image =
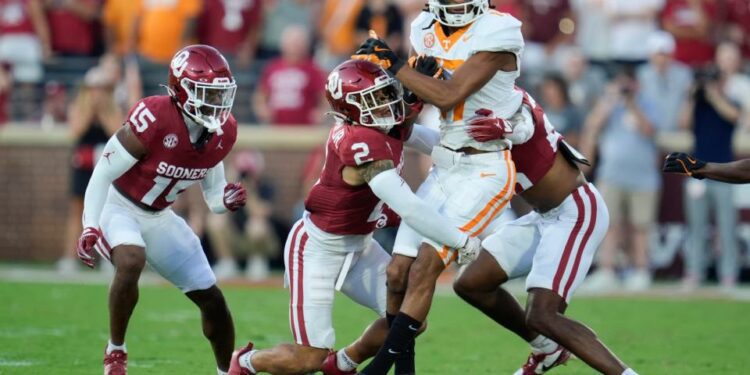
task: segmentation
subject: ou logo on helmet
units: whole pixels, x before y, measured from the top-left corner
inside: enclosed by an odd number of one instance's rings
[[[333,99],[340,99],[343,95],[342,85],[342,81],[338,72],[334,72],[329,75],[327,83],[327,89],[331,95]]]
[[[183,73],[187,67],[187,62],[190,52],[186,50],[184,50],[174,57],[170,65],[172,72],[175,77],[181,77]]]

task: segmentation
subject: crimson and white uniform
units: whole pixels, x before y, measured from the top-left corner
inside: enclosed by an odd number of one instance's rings
[[[608,229],[609,217],[605,203],[593,184],[589,183],[576,189],[557,207],[544,213],[532,212],[515,220],[503,224],[499,230],[484,239],[483,247],[494,256],[502,268],[511,279],[527,275],[526,288],[542,288],[552,290],[568,301],[577,287],[585,277],[595,254]],[[557,133],[541,108],[528,94],[524,94],[523,103],[531,109],[534,129],[531,138],[523,144],[514,144],[512,154],[517,170],[516,192],[521,192],[531,187],[545,176],[554,163],[559,148],[568,146],[563,144],[563,137]]]
[[[335,341],[335,334],[332,323],[332,309],[335,290],[339,290],[356,302],[371,309],[381,316],[385,315],[386,301],[386,268],[391,258],[372,237],[374,229],[397,225],[400,220],[372,191],[368,185],[352,186],[344,182],[341,173],[345,166],[355,167],[374,160],[392,160],[397,170],[401,169],[403,161],[403,143],[408,135],[408,128],[397,126],[388,134],[371,127],[339,124],[332,129],[327,140],[325,165],[320,178],[305,201],[306,211],[303,218],[295,223],[287,240],[285,248],[286,282],[291,291],[290,312],[290,324],[296,343],[319,348],[333,348]]]
[[[99,252],[107,258],[112,248],[121,245],[133,245],[145,248],[148,262],[156,271],[184,292],[206,289],[214,284],[216,280],[203,251],[198,238],[184,220],[175,214],[169,207],[183,190],[198,182],[202,182],[205,197],[208,191],[222,192],[225,184],[222,160],[230,151],[236,139],[236,122],[232,116],[223,126],[223,134],[212,133],[202,147],[194,148],[182,112],[170,96],[153,96],[140,100],[131,111],[126,124],[147,149],[147,154],[112,183],[98,222],[103,237],[97,245]],[[208,202],[213,209],[221,204],[221,194],[213,194],[215,203]],[[110,156],[105,150],[100,163],[107,163]],[[123,149],[113,149],[109,152],[127,152]]]

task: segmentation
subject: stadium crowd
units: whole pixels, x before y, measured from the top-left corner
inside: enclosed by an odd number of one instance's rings
[[[327,72],[350,55],[371,28],[402,54],[408,53],[408,24],[423,9],[425,0],[0,0],[0,125],[11,122],[69,127],[76,141],[73,163],[69,239],[71,249],[80,230],[82,199],[95,154],[131,106],[142,96],[162,93],[168,63],[179,47],[196,42],[212,45],[228,57],[239,86],[234,113],[240,124],[297,125],[325,125],[323,91]],[[602,291],[622,285],[633,291],[650,286],[649,233],[655,226],[662,191],[661,156],[654,139],[658,133],[686,130],[695,134],[694,153],[700,159],[715,162],[733,161],[732,138],[735,132],[750,129],[750,64],[750,0],[493,0],[496,9],[522,19],[526,41],[519,84],[539,101],[556,129],[595,162],[589,173],[602,191],[613,220],[587,287]],[[261,279],[268,274],[268,259],[278,256],[289,225],[271,214],[274,188],[263,179],[263,155],[252,150],[235,154],[230,164],[249,189],[248,209],[228,218],[209,216],[199,198],[182,200],[181,209],[197,233],[204,233],[216,255],[216,276],[227,277],[237,273],[233,258],[247,259],[248,275]],[[694,288],[705,279],[711,243],[721,250],[716,272],[723,287],[732,288],[737,283],[741,264],[736,230],[739,212],[730,199],[731,185],[693,180],[685,182],[685,219],[689,229],[683,277],[685,288]],[[322,155],[312,153],[303,184],[308,187],[315,179]],[[718,242],[710,240],[709,222],[716,222]],[[74,263],[72,251],[59,264],[68,270]]]

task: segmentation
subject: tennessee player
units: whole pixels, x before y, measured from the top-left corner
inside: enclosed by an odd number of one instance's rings
[[[473,235],[488,233],[499,223],[496,219],[513,195],[516,174],[507,139],[477,141],[470,136],[467,118],[483,108],[490,108],[501,118],[509,119],[520,111],[523,95],[513,87],[520,72],[520,55],[524,45],[520,21],[509,15],[494,11],[487,0],[429,0],[426,9],[411,23],[412,55],[430,55],[440,62],[446,79],[442,80],[420,74],[400,60],[387,44],[372,33],[355,54],[355,58],[376,62],[390,71],[404,86],[426,102],[441,109],[440,144],[432,150],[434,166],[419,192],[464,231]],[[437,278],[453,258],[454,252],[448,244],[425,239],[408,226],[401,224],[394,248],[394,256],[388,270],[389,303],[388,308],[389,318],[392,322],[386,343],[363,373],[368,374],[385,374],[396,360],[396,373],[413,373],[413,349],[415,333],[410,327],[418,327],[425,321],[431,304]]]
[[[607,207],[594,185],[586,181],[577,164],[588,163],[581,155],[566,143],[549,122],[540,106],[528,95],[523,92],[523,102],[532,118],[520,124],[533,123],[530,139],[524,142],[514,142],[512,154],[517,167],[518,179],[516,190],[535,210],[511,222],[505,223],[495,232],[483,240],[483,249],[475,262],[471,263],[454,283],[454,288],[458,295],[488,316],[531,344],[532,352],[524,366],[514,374],[519,375],[541,374],[566,361],[570,356],[568,350],[601,373],[613,375],[631,375],[636,374],[610,352],[588,327],[563,315],[574,292],[586,276],[595,254],[608,229],[609,221]],[[470,134],[477,140],[494,139],[505,136],[504,122],[498,119],[486,118],[470,122]],[[529,293],[526,312],[519,304],[501,285],[509,279],[526,276],[526,288]]]
[[[197,237],[186,223],[169,208],[183,190],[200,181],[205,200],[212,211],[218,213],[237,209],[245,204],[245,189],[238,184],[226,182],[222,161],[236,141],[237,123],[230,113],[235,96],[236,84],[225,58],[211,46],[193,45],[181,49],[171,61],[169,69],[168,95],[146,97],[139,101],[130,112],[126,122],[107,143],[86,190],[84,201],[83,230],[77,248],[79,258],[90,267],[94,266],[95,252],[114,264],[116,271],[109,293],[110,338],[105,350],[104,374],[124,374],[128,371],[125,335],[129,320],[138,299],[138,280],[146,262],[181,291],[200,308],[204,335],[212,345],[219,375],[228,370],[234,339],[234,330],[231,315]]]
[[[720,163],[706,162],[686,153],[670,153],[665,159],[662,169],[664,172],[681,174],[692,177],[696,179],[706,179],[738,184],[750,183],[750,159],[744,159],[726,163]]]
[[[325,165],[320,178],[311,190],[305,202],[306,213],[292,228],[285,247],[286,283],[290,290],[290,323],[295,343],[283,344],[267,350],[254,350],[252,343],[234,353],[229,374],[238,375],[262,372],[277,373],[308,373],[320,370],[329,375],[353,374],[358,364],[373,356],[382,343],[388,328],[384,319],[386,299],[386,269],[390,257],[372,237],[375,229],[399,224],[398,216],[428,238],[461,249],[461,262],[478,250],[480,240],[455,228],[433,208],[416,196],[400,176],[403,160],[403,143],[425,150],[423,145],[435,142],[425,138],[434,136],[429,130],[418,125],[406,126],[401,86],[377,65],[364,61],[350,60],[336,67],[327,78],[326,95],[338,123],[330,132],[326,147]],[[335,334],[332,324],[332,309],[335,290],[339,290],[356,302],[376,312],[381,318],[368,327],[359,339],[343,350],[334,353]]]

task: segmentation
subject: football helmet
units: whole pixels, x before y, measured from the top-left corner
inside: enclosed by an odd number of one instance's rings
[[[178,51],[172,59],[169,68],[168,91],[186,115],[212,132],[222,135],[221,127],[226,122],[230,115],[234,100],[237,86],[227,62],[221,53],[213,47],[205,45],[190,45]]]
[[[490,7],[489,0],[428,0],[428,8],[434,19],[438,22],[446,26],[453,27],[461,27],[470,24],[488,11]]]
[[[368,61],[360,60],[348,60],[334,68],[328,77],[326,87],[326,97],[332,109],[330,113],[350,124],[367,126],[380,128],[387,132],[394,126],[401,125],[405,117],[405,112],[403,100],[403,91],[400,83],[379,66]]]

